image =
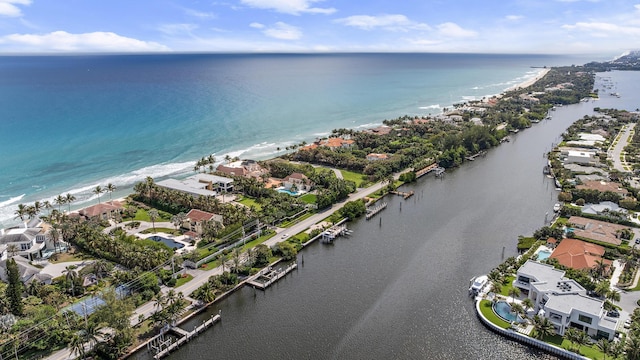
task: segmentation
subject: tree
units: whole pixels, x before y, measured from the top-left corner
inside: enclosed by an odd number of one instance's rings
[[[78,278],[78,274],[75,270],[75,266],[70,265],[65,267],[65,268],[66,269],[61,272],[66,274],[65,276],[66,280],[69,284],[72,295],[73,296],[75,296],[75,283]]]
[[[155,221],[159,216],[159,214],[157,210],[156,209],[152,209],[148,211],[148,215],[151,221],[152,221],[153,229],[155,232]]]
[[[535,331],[534,337],[538,339],[544,339],[554,334],[555,330],[554,326],[548,318],[544,317],[540,317],[539,315],[535,315],[533,319],[533,323]]]
[[[17,208],[15,211],[16,218],[18,218],[22,221],[26,220],[25,219],[25,216],[28,215],[28,206],[23,204],[19,204],[18,203]]]
[[[200,301],[205,304],[211,303],[211,302],[215,300],[215,289],[211,283],[212,282],[206,281],[201,287],[197,289],[194,295],[194,298]]]
[[[54,201],[58,206],[58,211],[61,212],[61,205],[67,204],[66,203],[66,199],[63,195],[59,194],[54,200]]]
[[[598,348],[604,355],[603,359],[607,360],[606,359],[606,356],[611,354],[612,350],[612,344],[608,341],[610,340],[606,339],[602,338],[603,339],[598,340],[596,344]]]
[[[577,329],[573,328],[568,328],[565,332],[564,336],[571,344],[571,350],[575,349],[575,345],[577,344],[579,335]]]
[[[631,360],[639,360],[640,358],[640,338],[636,335],[631,335],[633,336],[629,336],[625,345],[624,350],[626,353],[626,359]]]
[[[607,291],[606,295],[605,295],[608,300],[618,302],[620,301],[621,297],[620,293],[617,290],[613,289],[609,289],[609,291]]]
[[[522,302],[522,306],[524,307],[525,313],[525,315],[528,311],[530,309],[534,308],[535,304],[534,306],[533,300],[527,297]]]
[[[73,354],[77,355],[78,356],[82,359],[86,358],[85,357],[85,350],[84,337],[79,334],[75,334],[72,338],[70,344],[71,349]]]
[[[520,289],[514,286],[513,287],[509,289],[508,295],[512,297],[512,303],[516,302],[515,301],[515,297],[521,296],[520,295]]]
[[[181,212],[177,213],[179,214],[174,215],[171,219],[171,221],[176,228],[177,231],[187,218],[185,213]]]
[[[110,199],[110,203],[113,204],[112,195],[113,192],[117,189],[115,185],[111,183],[108,183],[105,190],[109,193]]]
[[[92,192],[98,196],[99,203],[101,203],[100,196],[104,191],[104,189],[100,186],[99,185],[95,187]]]
[[[70,207],[71,203],[75,201],[76,199],[76,197],[70,193],[67,193],[65,198],[65,202],[68,206],[68,210],[70,213]]]
[[[597,259],[594,264],[593,267],[593,271],[596,278],[599,279],[603,278],[605,273],[607,270],[608,266],[604,259]]]
[[[20,251],[18,246],[14,243],[10,244],[9,244],[7,248],[7,252],[9,253],[10,257],[13,257]]]
[[[6,269],[8,280],[8,285],[5,291],[5,295],[9,302],[11,313],[17,316],[22,316],[24,307],[23,306],[22,299],[23,285],[20,278],[18,267],[14,259],[12,258],[7,260],[6,265]]]

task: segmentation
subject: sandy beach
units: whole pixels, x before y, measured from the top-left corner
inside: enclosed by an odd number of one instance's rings
[[[528,87],[532,85],[540,79],[544,77],[551,69],[552,68],[544,68],[535,76],[519,84],[513,86],[509,88],[504,92],[511,91],[519,89]]]

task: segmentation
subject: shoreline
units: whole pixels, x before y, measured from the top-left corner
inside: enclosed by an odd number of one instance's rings
[[[185,177],[192,173],[191,169],[198,159],[188,161],[178,161],[174,163],[165,163],[148,165],[129,172],[112,175],[102,180],[76,184],[70,189],[60,192],[59,194],[71,193],[78,198],[75,205],[71,204],[71,211],[76,211],[97,204],[97,197],[90,192],[97,184],[103,186],[110,182],[118,187],[113,197],[127,197],[132,191],[136,182],[144,181],[144,176],[150,176],[156,179],[163,179],[169,177]],[[0,206],[0,215],[5,216],[0,221],[0,228],[8,228],[21,225],[15,219],[14,213],[19,203],[29,204],[35,201],[43,202],[48,201],[53,204],[55,198],[58,194],[39,196],[37,192],[31,194],[25,193],[10,197],[2,201],[4,206]],[[268,160],[286,154],[285,146],[296,141],[283,140],[278,142],[283,150],[277,151],[267,150],[263,156],[247,157],[257,160]],[[231,149],[218,155],[213,155],[222,160],[225,155],[236,156],[241,156],[261,145],[261,143],[254,143],[242,149]],[[382,124],[383,117],[376,122],[368,122],[367,126],[354,124],[346,127],[355,130],[360,130],[366,128],[373,128]],[[118,179],[124,177],[128,177],[132,174],[138,174],[140,179],[122,184]],[[539,74],[515,86],[519,87],[533,83],[543,76]],[[445,107],[450,107],[455,103],[463,103],[468,104],[471,100],[455,101],[451,104],[437,108],[440,114]],[[311,133],[303,139],[309,142],[319,134]],[[430,116],[429,109],[416,109],[425,116]],[[511,90],[513,86],[501,91],[501,94]],[[145,169],[153,171],[157,173],[145,174]],[[495,95],[485,94],[484,97],[488,98]],[[330,136],[330,129],[325,133]],[[177,171],[175,165],[179,165]],[[476,95],[476,99],[481,97]]]
[[[545,68],[541,70],[535,76],[520,83],[506,89],[503,93],[510,92],[508,91],[513,91],[526,88],[531,86],[548,74],[551,69],[552,68]]]

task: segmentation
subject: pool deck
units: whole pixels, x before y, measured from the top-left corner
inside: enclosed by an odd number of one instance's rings
[[[536,251],[535,250],[534,255],[537,255],[542,251],[548,252],[550,255],[553,251],[554,250],[550,248],[545,245],[540,245]],[[545,257],[547,258],[539,259],[538,260],[538,261],[545,260],[549,257]]]
[[[172,240],[185,246],[184,247],[176,250],[177,255],[182,253],[194,250],[196,247],[186,240],[189,238],[185,235],[175,236],[171,234],[160,232],[155,233],[141,234],[136,235],[142,238],[148,239],[154,236],[157,236]]]

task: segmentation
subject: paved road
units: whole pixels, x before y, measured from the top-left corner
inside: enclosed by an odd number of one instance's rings
[[[627,145],[632,132],[636,124],[635,123],[631,123],[624,126],[619,135],[616,137],[618,140],[617,144],[608,150],[608,159],[612,160],[614,169],[623,172],[629,172],[625,167],[626,161],[621,160],[621,155],[624,151],[624,147]]]
[[[263,243],[271,247],[279,242],[284,241],[281,234],[287,234],[287,237],[297,234],[305,230],[314,224],[319,222],[344,206],[346,202],[361,199],[381,189],[384,185],[380,182],[367,188],[359,189],[345,200],[320,213],[314,215],[286,229],[280,229],[278,234]],[[222,265],[213,269],[205,271],[201,270],[188,270],[194,277],[192,280],[177,288],[175,288],[176,292],[180,292],[187,296],[207,281],[211,276],[222,274]],[[156,310],[155,303],[151,301],[142,305],[136,309],[130,319],[132,325],[137,325],[141,314],[145,319],[151,316]],[[74,359],[77,357],[67,348],[58,351],[45,358],[48,360],[63,360]],[[172,289],[162,286],[161,291],[165,294]],[[162,226],[166,223],[156,223],[156,226]],[[170,228],[173,224],[167,223]],[[141,231],[139,227],[136,232]],[[400,175],[395,175],[396,179]]]

